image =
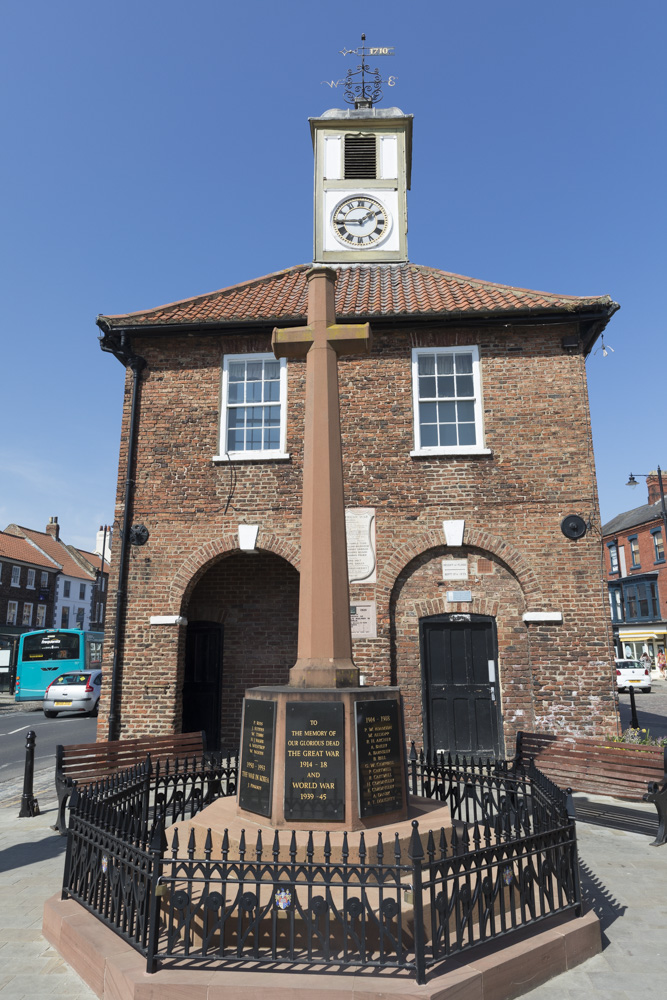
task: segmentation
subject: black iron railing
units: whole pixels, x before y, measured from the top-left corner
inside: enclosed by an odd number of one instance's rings
[[[455,954],[567,910],[580,910],[580,896],[574,817],[570,798],[529,763],[524,765],[417,754],[413,748],[407,761],[410,791],[449,803],[453,826],[423,831],[414,820],[409,837],[384,843],[381,834],[344,835],[339,842],[327,835],[275,833],[270,844],[263,843],[261,830],[253,843],[231,843],[227,832],[214,842],[210,829],[199,844],[192,828],[186,845],[164,824],[191,817],[214,798],[235,793],[236,759],[179,762],[168,769],[136,768],[104,786],[73,793],[63,895],[76,899],[146,956],[148,972],[173,962],[269,965],[306,963],[323,967],[393,968],[411,971],[421,984],[429,968]]]

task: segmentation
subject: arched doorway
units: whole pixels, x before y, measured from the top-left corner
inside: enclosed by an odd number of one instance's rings
[[[204,729],[206,735],[206,745],[208,749],[218,749],[220,745],[222,679],[223,628],[220,623],[205,621],[188,622],[186,638],[184,677],[182,696],[182,732],[192,732]]]
[[[193,588],[185,613],[190,623],[187,630],[183,693],[183,727],[188,721],[193,731],[203,728],[218,736],[216,745],[233,752],[239,748],[243,696],[247,690],[257,686],[286,684],[297,653],[299,573],[287,560],[270,552],[260,551],[250,554],[235,551],[212,562]],[[202,698],[191,690],[192,714],[185,714],[189,663],[191,673],[200,678]],[[214,683],[213,672],[217,667],[218,688]],[[216,713],[217,727],[209,718]]]
[[[502,725],[497,664],[497,640],[495,619],[474,614],[443,614],[420,619],[420,637],[422,668],[424,725],[425,742],[429,749],[476,756],[499,756],[502,744]]]

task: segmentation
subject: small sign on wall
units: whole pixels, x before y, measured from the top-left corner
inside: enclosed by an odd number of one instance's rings
[[[347,547],[348,574],[350,584],[376,583],[375,518],[375,508],[352,508],[345,511]]]
[[[376,609],[376,601],[357,602],[350,606],[351,635],[353,640],[356,639],[377,638]]]
[[[442,562],[443,576],[443,580],[468,580],[468,559],[449,559]]]

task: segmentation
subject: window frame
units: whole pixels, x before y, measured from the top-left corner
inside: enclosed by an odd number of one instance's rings
[[[662,533],[662,527],[658,527],[651,529],[650,534],[651,534],[654,548],[654,564],[663,564],[665,561],[665,542]],[[660,547],[662,550],[662,554],[660,554]]]
[[[23,606],[22,615],[22,620],[21,622],[22,626],[32,626],[32,622],[34,606],[32,602],[24,602]]]
[[[7,606],[6,623],[12,625],[16,625],[18,617],[18,601],[13,600],[9,600]]]
[[[27,574],[27,578],[26,589],[35,589],[36,583],[36,570],[33,568],[28,568]]]
[[[615,574],[620,574],[620,565],[619,550],[617,541],[607,542],[608,553],[609,551],[610,569],[610,573]],[[616,565],[613,564],[615,560]]]
[[[412,349],[412,363],[411,367],[413,418],[413,438],[414,448],[410,453],[411,457],[458,455],[489,455],[493,452],[485,446],[482,394],[481,365],[479,346],[466,344],[453,347],[417,347]],[[474,399],[474,418],[476,445],[421,446],[421,440],[419,414],[419,375],[418,368],[420,355],[450,355],[472,353],[472,368]]]
[[[41,589],[49,588],[49,574],[45,571],[41,571],[40,584]]]
[[[45,627],[46,621],[47,605],[38,603],[37,607],[36,618],[36,627],[41,628]]]
[[[10,586],[20,588],[21,566],[12,564],[12,568]]]
[[[219,453],[213,457],[213,461],[252,461],[285,460],[291,457],[286,451],[287,409],[287,366],[285,358],[277,359],[270,351],[261,353],[231,354],[223,355],[222,364],[221,395],[219,437]],[[228,431],[228,416],[230,412],[230,405],[228,399],[229,375],[229,366],[232,362],[265,361],[278,362],[280,366],[279,385],[279,393],[280,421],[279,426],[280,444],[278,449],[272,450],[263,449],[238,451],[227,451],[226,446]]]
[[[635,534],[627,538],[630,549],[631,561],[631,569],[641,568],[641,562],[635,560],[635,553],[639,561],[640,555],[638,536],[639,535]]]

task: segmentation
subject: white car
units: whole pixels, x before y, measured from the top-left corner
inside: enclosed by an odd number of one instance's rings
[[[630,687],[643,692],[650,693],[651,689],[651,680],[650,671],[643,663],[638,660],[632,659],[624,659],[616,658],[616,678],[618,691],[629,691]]]

